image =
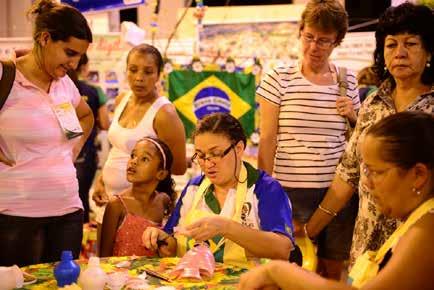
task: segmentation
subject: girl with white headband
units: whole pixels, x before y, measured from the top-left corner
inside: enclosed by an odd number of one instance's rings
[[[127,167],[127,180],[133,185],[122,193],[118,195],[108,203],[105,212],[102,225],[102,235],[100,253],[101,256],[128,256],[132,255],[143,256],[154,256],[156,252],[146,249],[142,244],[141,235],[148,226],[160,227],[164,218],[171,212],[173,201],[175,197],[174,185],[170,170],[173,161],[173,157],[169,148],[165,143],[158,139],[149,137],[145,137],[137,142],[131,154]]]

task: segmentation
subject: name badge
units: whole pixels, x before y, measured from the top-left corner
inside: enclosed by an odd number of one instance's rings
[[[61,127],[62,127],[64,133],[67,139],[72,139],[79,136],[83,135],[83,131],[78,120],[75,109],[70,102],[65,102],[54,106],[54,111]]]

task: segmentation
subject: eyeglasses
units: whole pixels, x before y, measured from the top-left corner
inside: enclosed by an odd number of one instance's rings
[[[335,44],[336,40],[332,40],[327,38],[323,38],[315,39],[315,37],[313,35],[309,34],[301,33],[301,36],[304,42],[308,44],[310,44],[313,42],[315,42],[318,47],[322,49],[327,49],[331,47],[332,47],[333,44]]]
[[[379,179],[383,176],[391,169],[394,167],[390,167],[384,170],[378,171],[380,170],[375,170],[369,169],[369,168],[366,164],[362,163],[361,166],[361,172],[366,178],[375,183],[376,183],[381,180]]]
[[[202,154],[196,153],[191,157],[192,162],[196,163],[200,165],[206,164],[205,163],[205,161],[211,162],[211,163],[215,164],[221,161],[223,157],[225,157],[230,151],[234,146],[234,144],[231,144],[230,146],[221,153],[220,154],[216,153]]]

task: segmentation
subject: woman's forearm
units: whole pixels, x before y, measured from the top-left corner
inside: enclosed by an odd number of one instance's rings
[[[256,257],[264,258],[288,260],[290,252],[293,247],[292,243],[289,238],[283,235],[272,232],[270,232],[252,229],[234,221],[230,220],[225,233],[223,233],[224,237],[238,244]]]
[[[90,113],[80,118],[79,121],[81,127],[83,131],[83,135],[81,136],[79,141],[74,147],[73,151],[74,157],[74,162],[76,157],[77,158],[81,150],[81,149],[87,140],[92,130],[94,123],[94,118],[92,114],[93,113]]]
[[[358,113],[356,109],[355,111],[354,108],[351,113],[348,117],[348,119],[352,127],[354,127],[355,126],[357,121],[357,116],[358,118],[357,113]]]
[[[331,221],[335,216],[326,212],[337,213],[345,206],[352,196],[354,192],[354,188],[342,179],[336,174],[331,185],[328,190],[325,196],[320,204],[323,209],[317,208],[316,210],[309,220],[306,226],[306,230],[310,237],[314,237],[318,235]]]
[[[344,290],[355,289],[350,286],[344,283],[336,281],[326,279],[322,277],[315,273],[307,271],[296,265],[281,261],[273,261],[266,265],[267,269],[267,274],[271,279],[279,288],[284,289],[311,290],[311,289],[338,290]]]
[[[259,142],[258,163],[258,168],[263,170],[269,174],[271,176],[273,171],[276,148],[277,142],[275,138],[266,138],[261,136],[260,143]]]
[[[83,135],[81,136],[84,141],[82,143],[84,144],[89,136],[92,130],[94,123],[94,117],[92,113],[91,113],[82,117],[79,121],[83,131]]]
[[[260,97],[259,100],[260,106],[259,106],[261,118],[260,119],[260,137],[258,159],[258,168],[263,170],[270,175],[272,175],[274,164],[277,142],[278,129],[280,106],[272,103],[264,98]]]

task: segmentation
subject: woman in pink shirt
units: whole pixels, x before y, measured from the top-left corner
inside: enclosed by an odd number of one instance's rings
[[[0,113],[0,266],[8,266],[13,264],[24,265],[59,260],[62,250],[72,250],[76,259],[79,254],[82,236],[83,207],[78,194],[78,186],[73,162],[87,138],[93,125],[93,117],[91,111],[70,79],[66,75],[67,70],[75,69],[81,56],[85,53],[92,39],[92,35],[86,20],[80,12],[72,7],[49,0],[40,0],[35,3],[28,13],[34,20],[34,45],[31,53],[16,59],[16,74],[12,89]],[[3,72],[3,68],[0,64],[0,76]]]

